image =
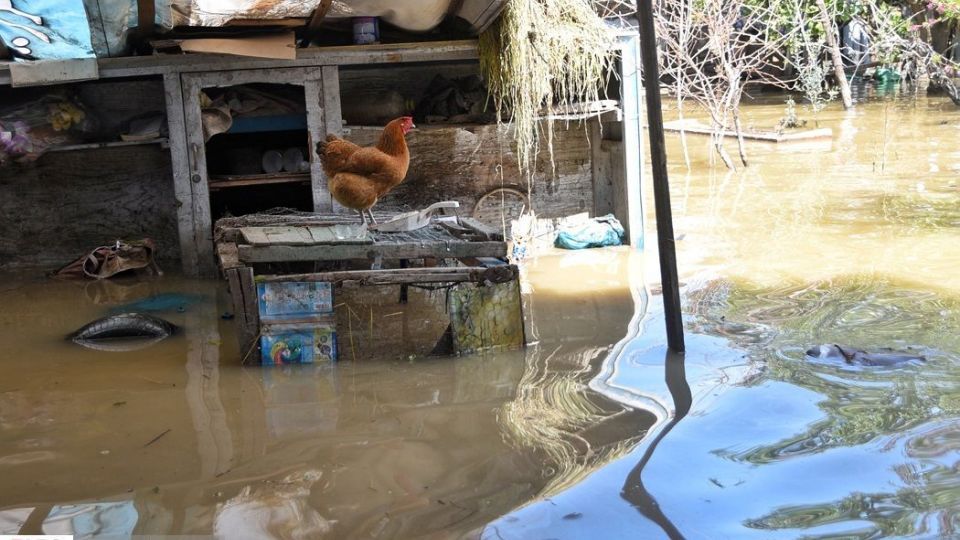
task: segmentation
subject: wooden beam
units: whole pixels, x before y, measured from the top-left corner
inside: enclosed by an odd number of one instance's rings
[[[232,301],[234,317],[236,325],[239,348],[242,359],[252,348],[259,332],[259,320],[255,284],[253,283],[252,270],[248,267],[234,267],[225,270],[229,291]]]
[[[408,243],[361,245],[284,246],[266,246],[262,247],[243,245],[238,246],[240,261],[247,263],[347,260],[372,259],[379,255],[386,259],[417,259],[427,257],[450,258],[477,257],[506,257],[507,249],[505,242],[458,242],[436,241],[419,241]]]
[[[94,80],[99,79],[98,64],[95,58],[87,58],[83,59],[63,60],[45,60],[29,62],[10,63],[8,76],[12,87],[40,86]]]
[[[315,10],[308,26],[311,31],[315,31],[319,28],[331,6],[333,0],[322,0]]]
[[[293,60],[282,60],[207,54],[157,55],[97,59],[100,79],[130,77],[159,76],[169,73],[187,73],[252,69],[271,69],[287,67],[306,67],[405,63],[414,62],[473,61],[478,59],[477,40],[446,41],[392,44],[358,45],[331,47],[310,47],[297,50],[297,58]],[[10,85],[10,67],[14,62],[0,62],[0,85]]]
[[[339,70],[337,66],[325,66],[320,69],[318,74],[314,73],[305,85],[308,128],[308,150],[311,169],[311,183],[314,212],[342,212],[343,208],[333,200],[327,185],[327,180],[315,150],[316,143],[326,138],[327,134],[341,135],[343,130],[340,99]]]
[[[503,240],[503,236],[502,231],[489,226],[471,217],[464,217],[460,216],[458,220],[459,224],[469,229],[486,240]]]
[[[232,242],[217,242],[217,254],[219,261],[220,268],[225,272],[230,269],[242,266],[239,262],[237,244]]]
[[[362,285],[392,285],[426,283],[450,283],[469,282],[480,283],[484,282],[503,283],[517,279],[519,271],[515,264],[491,267],[431,267],[376,270],[342,271],[315,273],[259,276],[255,279],[259,282],[328,282],[336,284],[350,283]]]
[[[203,85],[199,77],[185,74],[182,78],[184,123],[186,132],[184,155],[187,159],[184,169],[191,192],[186,204],[191,205],[192,231],[190,246],[185,249],[196,252],[196,260],[193,267],[184,269],[190,275],[212,276],[215,272],[215,265],[207,165],[205,152],[206,148],[202,127],[200,96]],[[178,153],[171,148],[173,154]]]

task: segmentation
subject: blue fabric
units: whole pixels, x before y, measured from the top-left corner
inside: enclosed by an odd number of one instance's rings
[[[17,54],[18,59],[57,60],[113,56],[122,55],[126,49],[126,32],[137,23],[136,0],[13,0],[13,7],[23,12],[41,17],[44,24],[37,25],[27,18],[0,10],[0,38],[9,47],[16,46],[15,39],[19,38],[27,40],[28,55]],[[48,44],[32,33],[3,23],[10,23],[27,27],[44,34],[51,40]]]
[[[568,226],[560,230],[555,241],[555,246],[559,248],[575,250],[590,248],[621,245],[623,243],[624,229],[618,220],[612,214],[601,217],[595,218]]]

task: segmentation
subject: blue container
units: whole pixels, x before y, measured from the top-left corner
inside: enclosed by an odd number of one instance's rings
[[[333,295],[331,283],[322,282],[269,282],[258,284],[259,315],[262,323],[305,321],[316,320],[333,312]]]
[[[276,324],[263,326],[261,330],[261,365],[279,365],[329,363],[337,361],[337,335],[334,321],[331,315],[327,320],[308,323]]]
[[[357,17],[352,19],[353,23],[353,39],[355,44],[359,45],[379,43],[380,38],[379,29],[379,21],[377,17]]]

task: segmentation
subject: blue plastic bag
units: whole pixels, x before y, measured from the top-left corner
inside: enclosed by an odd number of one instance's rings
[[[623,245],[624,230],[621,224],[611,213],[605,216],[595,218],[568,226],[560,230],[554,244],[558,248],[575,250],[589,248]]]

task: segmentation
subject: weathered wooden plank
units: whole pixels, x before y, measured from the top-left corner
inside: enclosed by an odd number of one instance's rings
[[[198,81],[202,88],[223,87],[257,83],[264,83],[302,85],[306,78],[306,71],[302,68],[295,68],[247,69],[239,70],[225,66],[221,66],[221,70],[228,69],[224,71],[217,71],[191,74],[190,77]]]
[[[343,125],[341,105],[339,70],[338,66],[323,66],[321,70],[321,85],[322,89],[321,100],[322,128],[318,136],[324,138],[329,134],[340,136],[343,134]],[[322,198],[323,208],[338,213],[344,213],[349,211],[333,199],[328,189],[328,180],[320,167],[318,180],[319,188],[323,191]],[[315,156],[315,148],[311,150],[319,167],[319,156]]]
[[[407,63],[412,62],[431,62],[469,60],[477,60],[477,40],[457,40],[453,41],[309,48],[297,49],[297,60],[282,60],[240,57],[228,55],[201,54],[140,56],[115,58],[102,58],[97,61],[100,78],[139,77],[172,73],[186,73],[243,69],[268,69],[288,67],[302,67]],[[14,62],[0,62],[0,84],[10,84],[10,67]]]
[[[459,217],[459,223],[487,240],[503,240],[503,235],[501,231],[482,223],[475,219],[467,217]]]
[[[762,131],[743,131],[740,135],[746,140],[752,140],[779,143],[783,142],[804,141],[818,139],[830,139],[834,136],[831,128],[818,128],[784,133],[772,130]],[[687,133],[702,135],[714,135],[713,127],[695,119],[684,119],[664,123],[664,131],[675,132],[683,131]],[[722,136],[732,138],[737,137],[736,130],[722,130]]]
[[[99,79],[99,69],[96,59],[90,58],[88,59],[60,60],[47,60],[32,62],[18,62],[9,64],[9,76],[11,86],[18,87],[39,86]]]
[[[246,263],[346,260],[357,259],[373,259],[379,255],[386,259],[414,259],[427,257],[450,258],[473,257],[506,257],[507,249],[505,242],[461,242],[439,241],[422,241],[407,243],[360,245],[286,246],[259,246],[242,245],[238,247],[240,260]]]
[[[600,216],[614,213],[614,197],[610,155],[603,146],[603,124],[598,120],[591,120],[590,126],[591,167],[593,192],[593,216]]]
[[[213,242],[207,166],[201,116],[200,96],[203,86],[199,78],[192,75],[182,75],[184,123],[186,131],[186,156],[188,156],[187,171],[191,193],[189,200],[192,210],[192,249],[197,253],[195,269],[188,269],[189,274],[213,275],[214,271]]]
[[[370,244],[374,241],[368,234],[368,229],[359,225],[347,225],[339,224],[327,226],[282,226],[244,227],[240,229],[240,233],[249,245],[259,246],[280,245],[292,245],[297,246],[327,244]]]
[[[430,267],[377,270],[344,271],[298,274],[259,276],[255,279],[259,282],[327,282],[337,284],[352,282],[362,285],[392,285],[418,283],[471,282],[481,282],[502,283],[516,279],[519,274],[518,268],[514,264],[490,267],[483,266],[475,267]]]
[[[219,177],[211,178],[209,182],[209,189],[212,191],[234,187],[275,184],[298,183],[309,181],[309,175],[301,173],[280,173],[276,174],[238,175],[230,177]]]
[[[325,138],[326,128],[323,107],[323,97],[324,93],[322,79],[312,78],[304,82],[304,87],[308,129],[307,152],[309,156],[311,189],[314,212],[329,212],[333,210],[332,199],[327,186],[327,181],[315,149],[317,143]]]
[[[111,148],[157,144],[162,146],[167,146],[170,142],[165,138],[154,139],[141,141],[114,141],[94,143],[88,143],[69,145],[58,146],[47,149],[47,152],[65,152],[74,151],[97,150]]]
[[[241,342],[242,362],[247,364],[252,359],[260,358],[258,352],[260,329],[259,305],[257,295],[257,290],[252,267],[240,267],[237,271],[242,298],[245,323],[246,327],[242,333],[244,341]]]
[[[224,272],[228,283],[228,291],[231,297],[233,314],[236,325],[239,349],[243,355],[249,346],[252,337],[248,335],[249,329],[249,325],[247,319],[246,306],[243,296],[243,290],[239,274],[243,267],[234,267],[232,268],[226,268]]]
[[[217,245],[217,254],[219,261],[220,268],[226,273],[226,270],[242,266],[239,261],[237,246],[235,242],[219,242]]]
[[[192,191],[188,160],[183,96],[180,75],[168,74],[163,77],[167,117],[174,192],[177,212],[177,225],[183,273],[188,276],[196,276],[199,270],[198,266],[199,254],[195,245],[193,226],[194,221],[192,199]]]

